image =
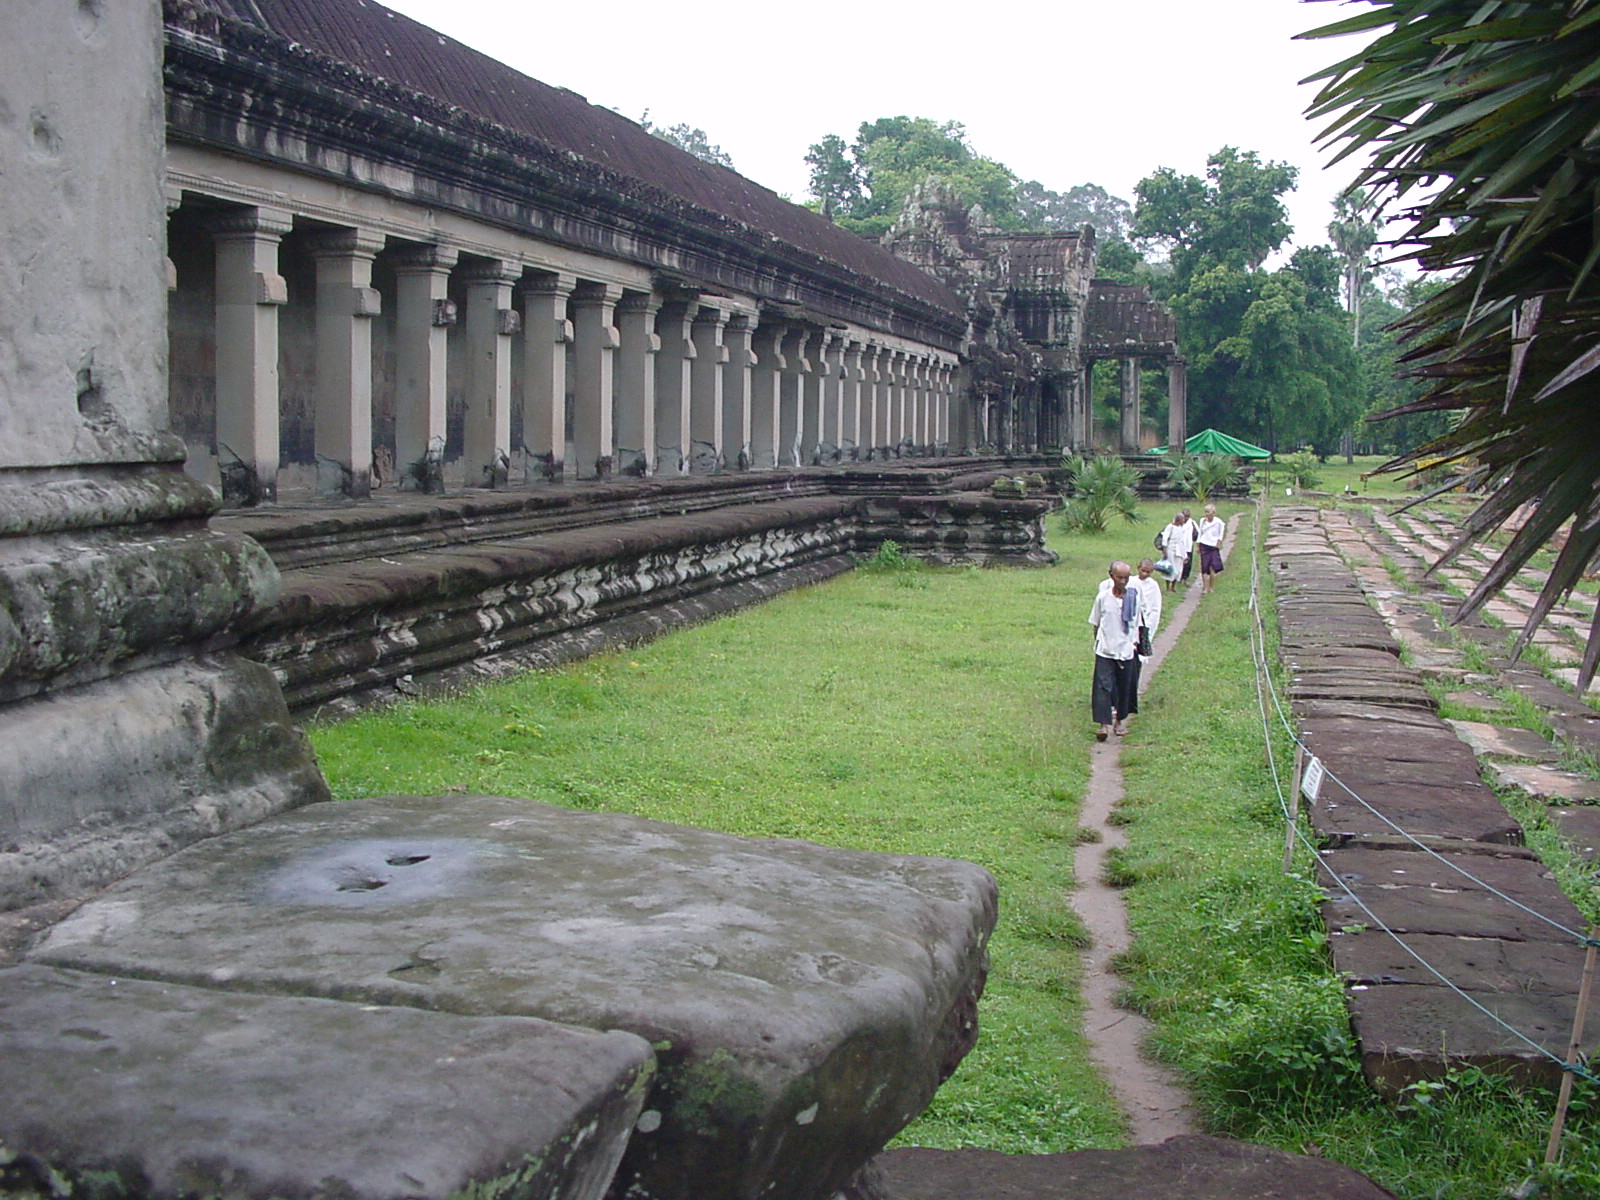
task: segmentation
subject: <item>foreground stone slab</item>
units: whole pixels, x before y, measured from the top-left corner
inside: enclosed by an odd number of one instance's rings
[[[1491,770],[1497,785],[1519,788],[1535,798],[1551,801],[1575,803],[1600,803],[1600,783],[1583,775],[1540,765],[1496,763]]]
[[[1404,946],[1382,930],[1357,926],[1329,931],[1329,942],[1337,970],[1351,982],[1365,984],[1412,984],[1424,987],[1439,987],[1439,980],[1405,947],[1410,947],[1447,978],[1469,992],[1525,992],[1568,999],[1575,1006],[1584,955],[1583,945],[1573,942],[1530,941],[1433,934],[1406,934]]]
[[[1577,855],[1592,862],[1600,858],[1600,807],[1571,808],[1567,807],[1551,807],[1547,812],[1547,817]]]
[[[910,1148],[891,1150],[874,1162],[882,1182],[873,1200],[1144,1200],[1151,1197],[1181,1197],[1186,1200],[1393,1200],[1393,1194],[1341,1164],[1220,1138],[1190,1136],[1173,1138],[1159,1145],[1026,1156],[979,1149],[949,1150]]]
[[[1477,756],[1487,757],[1525,759],[1541,762],[1548,762],[1557,757],[1557,749],[1534,731],[1517,727],[1511,727],[1466,720],[1447,720],[1446,724],[1453,728],[1460,739],[1470,747]]]
[[[256,1200],[341,1196],[349,1200],[417,1200],[465,1195],[596,1200],[605,1194],[643,1103],[654,1062],[649,1043],[631,1034],[574,1029],[523,1017],[471,1017],[316,999],[246,995],[24,965],[0,970],[0,1194],[81,1195],[169,1200],[206,1194]]]
[[[615,1194],[666,1197],[829,1197],[922,1108],[972,1044],[997,891],[992,876],[969,863],[829,849],[795,841],[756,841],[612,814],[579,813],[529,802],[487,797],[410,798],[316,804],[184,851],[103,893],[52,930],[30,957],[39,963],[206,986],[410,1006],[471,1015],[525,1015],[593,1029],[625,1029],[653,1043],[661,1067],[616,1180]]]
[[[1347,994],[1354,1025],[1359,1031],[1363,1070],[1375,1090],[1392,1095],[1419,1079],[1439,1077],[1442,1066],[1474,1066],[1553,1087],[1561,1075],[1560,1063],[1571,1034],[1575,997],[1499,991],[1468,992],[1475,1004],[1444,987],[1403,985],[1352,986]]]

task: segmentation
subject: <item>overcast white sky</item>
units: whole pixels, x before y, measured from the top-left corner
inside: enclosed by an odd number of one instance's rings
[[[973,149],[1056,191],[1091,181],[1132,202],[1136,182],[1159,166],[1202,175],[1208,153],[1228,144],[1298,166],[1301,182],[1288,203],[1298,245],[1324,242],[1332,198],[1355,174],[1352,165],[1324,170],[1329,154],[1312,147],[1316,129],[1301,116],[1314,91],[1297,81],[1360,46],[1352,40],[1295,42],[1292,35],[1352,14],[1347,4],[1290,0],[1016,0],[985,5],[971,0],[858,0],[827,6],[761,2],[713,6],[618,0],[602,5],[504,0],[386,0],[389,6],[531,75],[636,119],[647,109],[655,123],[697,125],[728,153],[741,173],[798,201],[807,191],[807,146],[831,131],[850,141],[861,121],[900,114],[964,122]]]

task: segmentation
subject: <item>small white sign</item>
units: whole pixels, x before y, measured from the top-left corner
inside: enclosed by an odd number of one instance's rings
[[[1304,765],[1301,782],[1301,792],[1305,799],[1312,803],[1316,802],[1325,773],[1324,767],[1319,758],[1311,756]]]

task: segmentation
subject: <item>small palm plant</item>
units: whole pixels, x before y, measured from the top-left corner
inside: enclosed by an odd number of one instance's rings
[[[1233,456],[1219,453],[1206,453],[1198,455],[1179,454],[1169,466],[1167,477],[1170,482],[1180,488],[1198,502],[1205,503],[1215,491],[1239,486],[1242,480],[1237,463]]]
[[[1070,456],[1064,460],[1071,497],[1065,505],[1061,525],[1065,532],[1104,532],[1111,517],[1119,514],[1128,524],[1141,521],[1135,489],[1140,474],[1116,455],[1101,455],[1092,457]]]

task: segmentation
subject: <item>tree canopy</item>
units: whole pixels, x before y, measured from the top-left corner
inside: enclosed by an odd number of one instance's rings
[[[718,145],[711,143],[705,130],[682,123],[662,127],[650,121],[648,109],[640,118],[639,124],[653,136],[673,144],[701,160],[736,170],[730,156]]]
[[[1279,450],[1310,444],[1327,454],[1360,416],[1363,406],[1359,372],[1339,303],[1340,267],[1336,252],[1327,246],[1298,249],[1288,265],[1270,272],[1262,266],[1292,232],[1281,197],[1294,186],[1295,168],[1226,146],[1209,157],[1204,179],[1162,167],[1137,184],[1133,234],[1165,250],[1171,271],[1151,278],[1178,318],[1180,344],[1190,362],[1189,391],[1190,426],[1214,426]]]
[[[1127,238],[1132,216],[1131,205],[1095,184],[1081,184],[1059,193],[1034,180],[1022,181],[1003,164],[975,152],[961,123],[901,115],[861,123],[853,144],[832,133],[811,145],[805,159],[810,169],[809,193],[820,210],[842,226],[869,238],[879,238],[892,224],[912,188],[931,176],[947,186],[967,205],[980,205],[994,224],[1007,231],[1068,232],[1092,223],[1101,241],[1119,241]]]
[[[1373,0],[1362,12],[1303,36],[1375,35],[1366,47],[1327,68],[1312,114],[1332,120],[1324,136],[1347,156],[1368,156],[1358,182],[1393,202],[1415,204],[1402,244],[1424,268],[1460,274],[1403,318],[1407,362],[1427,383],[1426,395],[1396,412],[1453,414],[1453,427],[1400,462],[1454,464],[1498,485],[1475,512],[1443,562],[1499,527],[1530,502],[1538,505],[1461,608],[1463,617],[1478,609],[1568,522],[1573,525],[1521,637],[1526,642],[1550,608],[1600,555],[1600,491],[1592,450],[1600,436],[1600,408],[1591,399],[1600,356],[1600,228],[1594,218],[1600,171],[1592,146],[1600,115],[1600,2],[1529,3],[1524,0]],[[1599,616],[1579,673],[1585,686],[1600,660]]]

